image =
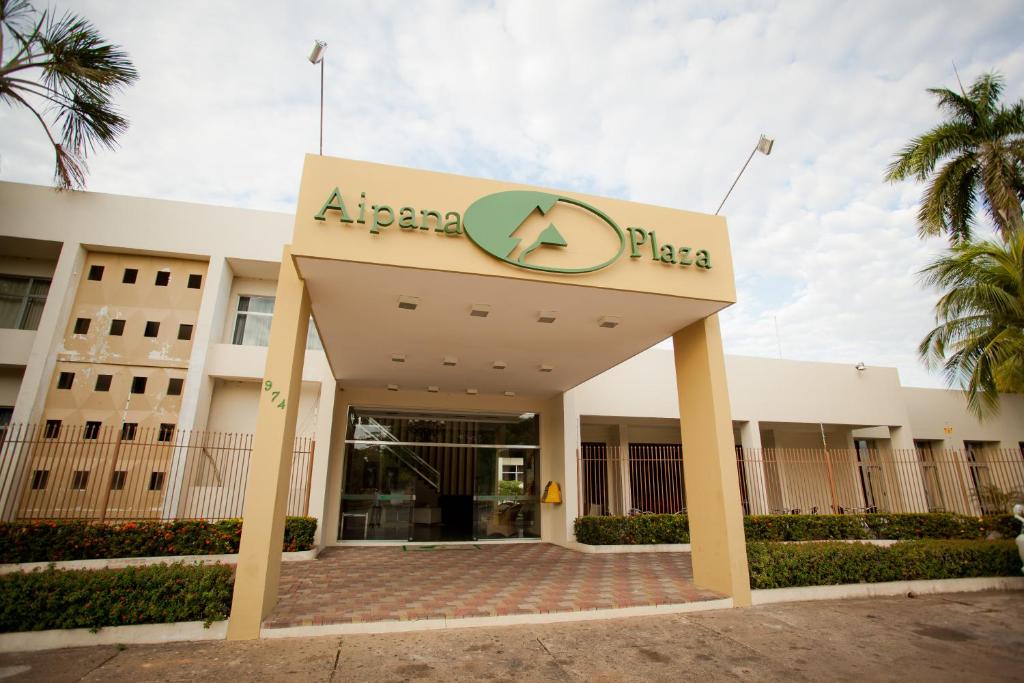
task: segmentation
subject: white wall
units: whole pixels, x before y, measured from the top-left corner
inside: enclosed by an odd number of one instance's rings
[[[210,431],[225,432],[255,433],[257,414],[261,385],[255,381],[237,381],[218,379],[215,380],[207,426]],[[296,437],[313,437],[316,430],[320,388],[317,383],[303,382],[296,426]]]

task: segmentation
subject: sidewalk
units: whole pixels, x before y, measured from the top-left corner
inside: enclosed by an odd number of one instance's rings
[[[89,648],[0,656],[0,680],[33,681],[402,681],[406,680],[663,681],[695,680],[844,681],[1024,681],[1024,594],[1016,591],[786,604],[692,614],[574,623],[396,634],[269,640],[242,643],[216,642],[142,646]]]

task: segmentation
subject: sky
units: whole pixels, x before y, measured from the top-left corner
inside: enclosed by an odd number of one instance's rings
[[[88,190],[293,213],[304,153],[318,151],[319,69],[306,61],[313,39],[326,40],[324,154],[530,184],[712,213],[763,132],[777,140],[770,156],[755,155],[726,204],[739,301],[721,314],[726,353],[896,367],[905,386],[942,386],[942,377],[917,359],[916,345],[934,325],[933,307],[938,295],[922,286],[916,273],[945,246],[941,239],[919,240],[914,221],[923,186],[913,182],[891,185],[882,181],[887,164],[908,140],[942,120],[926,87],[957,87],[954,62],[964,83],[991,69],[1005,76],[1007,102],[1024,98],[1024,3],[1016,1],[601,2],[594,0],[487,2],[239,2],[55,0],[48,6],[89,18],[107,39],[126,48],[140,73],[140,81],[116,100],[132,124],[116,151],[91,155]],[[0,180],[51,184],[54,158],[41,128],[28,113],[0,106]]]

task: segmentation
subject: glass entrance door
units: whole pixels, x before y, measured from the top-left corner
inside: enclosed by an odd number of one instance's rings
[[[381,540],[437,542],[540,537],[538,498],[539,432],[537,415],[530,413],[510,415],[438,414],[350,409],[338,539],[345,540]]]

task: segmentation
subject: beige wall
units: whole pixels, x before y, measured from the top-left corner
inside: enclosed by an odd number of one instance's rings
[[[24,368],[14,367],[0,367],[0,406],[13,406],[18,394],[22,379]]]
[[[207,429],[216,432],[254,433],[256,428],[257,408],[261,394],[259,381],[237,381],[217,379],[214,384]],[[316,429],[320,389],[319,384],[304,382],[300,396],[296,428],[296,437],[313,437]]]
[[[967,411],[965,400],[961,392],[931,389],[905,388],[900,392],[907,404],[915,439],[923,440],[944,441],[945,448],[963,448],[963,441],[980,441],[999,442],[1001,448],[1018,448],[1020,443],[1024,441],[1024,395],[1003,395],[998,415],[980,421]],[[951,433],[946,433],[947,428],[951,429]]]

